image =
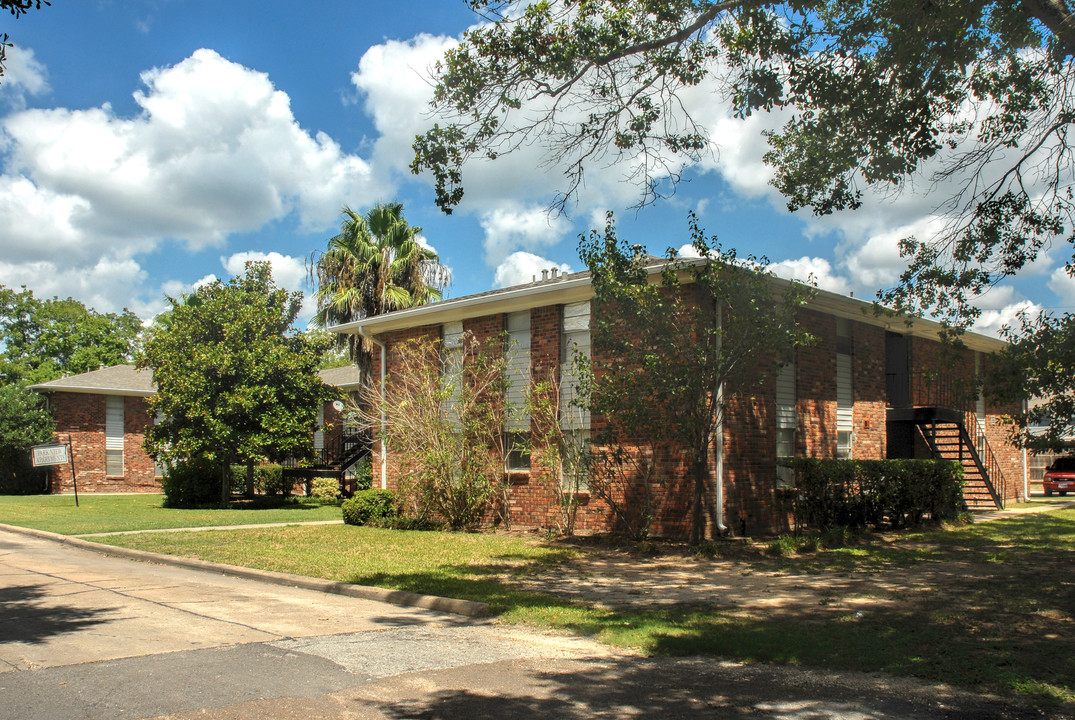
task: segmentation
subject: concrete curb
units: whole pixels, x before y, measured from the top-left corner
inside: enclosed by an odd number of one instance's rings
[[[487,603],[449,598],[332,581],[303,576],[248,568],[107,545],[60,534],[29,528],[0,524],[0,530],[24,534],[106,555],[169,565],[239,577],[278,585],[295,587],[409,607],[415,607],[476,618],[490,616],[491,610]]]

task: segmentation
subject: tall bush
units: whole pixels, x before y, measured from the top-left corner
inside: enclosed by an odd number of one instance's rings
[[[952,519],[963,507],[963,471],[960,463],[943,460],[853,460],[797,459],[786,463],[796,471],[794,513],[798,525],[825,529],[836,526],[881,528],[887,525],[898,528],[919,523],[927,516],[935,520]]]
[[[230,487],[232,480],[231,468],[213,460],[205,458],[195,458],[174,461],[167,466],[161,481],[161,486],[165,495],[164,506],[172,508],[198,507],[212,504],[219,496],[219,489],[223,481]]]
[[[439,519],[455,530],[477,527],[498,489],[506,493],[505,462],[507,451],[504,430],[507,415],[504,337],[494,336],[481,343],[468,334],[465,338],[461,368],[443,368],[440,339],[422,338],[409,340],[393,349],[393,370],[382,397],[378,389],[368,388],[355,410],[371,427],[380,427],[387,446],[398,464],[398,491],[403,511],[420,521]],[[506,514],[506,501],[500,504]]]

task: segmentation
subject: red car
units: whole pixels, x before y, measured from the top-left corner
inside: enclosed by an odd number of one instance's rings
[[[1044,494],[1051,497],[1055,491],[1061,496],[1066,496],[1069,490],[1075,492],[1075,456],[1067,456],[1055,460],[1046,470],[1043,480]]]

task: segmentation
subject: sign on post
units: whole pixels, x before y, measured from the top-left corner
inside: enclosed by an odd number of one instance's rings
[[[74,465],[74,460],[71,451],[70,434],[66,444],[47,444],[32,446],[31,451],[32,467],[39,467],[70,464],[76,508],[79,504],[77,482]]]
[[[67,464],[69,460],[68,444],[47,444],[32,446],[32,463],[34,467],[50,466]]]

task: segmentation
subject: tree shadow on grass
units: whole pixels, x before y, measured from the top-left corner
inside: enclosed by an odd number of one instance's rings
[[[490,603],[493,612],[514,620],[566,630],[655,656],[714,656],[738,661],[789,664],[835,671],[883,672],[1009,695],[1019,692],[1036,694],[1041,702],[1075,700],[1071,678],[1075,676],[1075,652],[1071,652],[1075,628],[1075,550],[1021,554],[1018,561],[986,561],[980,547],[961,563],[925,563],[920,576],[913,575],[910,587],[879,574],[866,595],[837,590],[814,609],[734,608],[708,603],[611,608],[518,589],[501,580],[499,565],[446,567],[435,573],[380,573],[351,577],[351,582]]]
[[[39,585],[27,585],[0,588],[0,643],[6,642],[37,643],[49,638],[74,632],[110,621],[105,615],[112,612],[112,608],[85,609],[69,605],[46,604],[41,601],[48,597],[47,588]]]

